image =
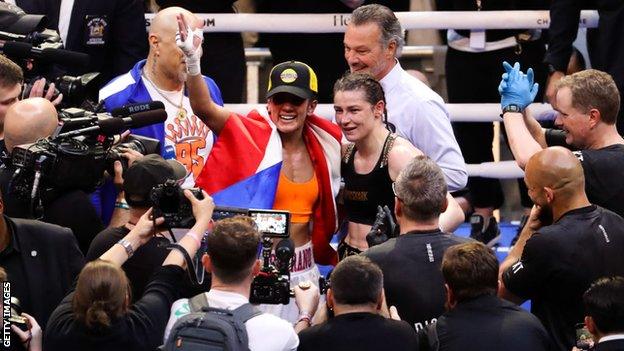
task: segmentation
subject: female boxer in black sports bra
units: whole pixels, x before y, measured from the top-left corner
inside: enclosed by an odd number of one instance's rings
[[[341,242],[338,249],[340,259],[352,254],[356,254],[367,249],[366,235],[370,230],[377,213],[377,206],[387,205],[393,212],[395,199],[392,189],[392,184],[402,169],[416,156],[423,154],[407,140],[392,133],[386,128],[384,119],[385,111],[385,99],[382,87],[374,78],[366,74],[350,74],[336,81],[334,88],[334,99],[335,117],[349,143],[343,145],[342,153],[341,174],[344,180],[343,202],[348,224],[348,233]],[[447,230],[456,227],[464,218],[458,214],[462,211],[449,195],[450,201],[450,213],[444,212],[451,221],[441,221]]]

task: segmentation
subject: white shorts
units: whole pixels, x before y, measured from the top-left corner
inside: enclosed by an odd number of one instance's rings
[[[295,248],[295,253],[293,263],[291,267],[291,274],[290,278],[291,288],[293,288],[303,281],[309,281],[318,287],[318,282],[320,275],[319,270],[314,261],[312,253],[312,244],[309,242],[304,245]],[[299,310],[294,297],[292,297],[288,305],[278,305],[262,304],[257,307],[263,312],[272,314],[277,316],[292,323],[296,322],[299,316]],[[321,300],[318,304],[325,303],[325,297],[321,295]]]

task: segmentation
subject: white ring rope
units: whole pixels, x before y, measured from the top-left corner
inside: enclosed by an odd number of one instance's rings
[[[484,122],[501,121],[499,116],[501,112],[500,104],[490,103],[492,104],[445,104],[452,122]],[[514,179],[523,177],[524,173],[518,166],[515,161],[503,161],[499,162],[487,162],[479,164],[466,164],[469,176],[475,176],[487,178],[506,179]],[[261,114],[267,116],[266,108],[266,104],[224,104],[227,109],[238,114],[245,115],[250,111],[254,109],[258,110]],[[314,112],[319,116],[334,121],[334,110],[332,104],[318,104]],[[542,117],[544,113],[553,110],[549,104],[533,103],[528,107],[528,111],[536,117]]]
[[[479,164],[466,164],[468,175],[472,177],[479,177],[501,179],[515,179],[524,177],[524,173],[515,161],[501,161],[497,162],[486,162]]]
[[[414,11],[410,12],[395,12],[404,30],[415,29],[545,29],[549,27],[550,21],[549,11]],[[309,33],[323,33],[344,32],[349,20],[350,14],[251,14],[247,13],[229,14],[202,14],[197,15],[205,20],[204,32],[253,32],[290,33],[294,32]],[[596,10],[582,10],[579,27],[594,28],[598,26],[599,17]],[[146,18],[149,23],[155,14],[146,14]]]
[[[350,14],[195,14],[205,21],[204,32],[260,32],[283,33],[325,33],[344,32],[349,20]],[[427,11],[425,12],[395,12],[404,29],[500,29],[544,29],[549,27],[550,21],[549,11],[453,11],[449,12],[439,11]],[[452,122],[484,122],[499,121],[500,104],[446,104]],[[502,161],[467,165],[468,175],[490,178],[507,179],[522,178],[524,173],[514,161]],[[581,12],[579,27],[594,28],[598,26],[599,17],[597,11],[585,10]],[[244,115],[254,108],[266,115],[265,104],[225,104],[232,111]],[[334,117],[333,104],[319,104],[316,109],[317,114],[332,121]],[[551,109],[549,104],[532,104],[528,111],[538,118]],[[146,14],[148,26],[155,14]]]
[[[449,113],[451,122],[484,122],[503,121],[500,119],[501,109],[500,104],[494,103],[486,104],[447,104],[445,105]],[[262,114],[266,115],[266,104],[225,104],[225,107],[231,111],[245,116],[251,110],[256,109]],[[528,111],[537,119],[543,119],[544,113],[553,110],[549,104],[535,103],[528,106]],[[315,110],[315,114],[326,119],[333,121],[335,114],[333,104],[318,104]]]

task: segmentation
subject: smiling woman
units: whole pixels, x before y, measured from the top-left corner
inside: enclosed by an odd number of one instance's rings
[[[340,259],[353,254],[358,254],[368,248],[366,238],[376,218],[378,206],[386,206],[392,211],[394,210],[396,197],[391,186],[400,172],[413,158],[423,153],[407,140],[391,132],[391,124],[387,123],[385,96],[381,84],[370,75],[361,73],[351,73],[338,80],[334,87],[334,100],[335,118],[349,143],[342,146],[341,175],[344,181],[343,199],[348,227],[348,233],[339,244],[338,249]],[[448,210],[441,215],[441,226],[443,230],[452,231],[463,219],[461,211],[451,196],[447,192],[447,199],[451,205]]]
[[[343,146],[341,169],[341,174],[345,183],[343,198],[348,224],[348,235],[339,243],[339,255],[341,259],[352,254],[357,254],[367,249],[366,235],[370,230],[377,213],[377,206],[386,206],[394,210],[395,197],[392,190],[392,184],[401,170],[412,158],[422,153],[406,140],[390,132],[385,125],[385,99],[382,87],[373,77],[367,74],[353,73],[342,78],[334,85],[334,107],[336,114],[336,119],[349,143]]]

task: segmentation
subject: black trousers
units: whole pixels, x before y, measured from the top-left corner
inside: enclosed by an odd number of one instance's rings
[[[543,93],[547,76],[546,68],[542,62],[546,50],[542,40],[521,44],[522,49],[518,55],[516,48],[508,48],[495,51],[479,53],[470,53],[448,48],[446,63],[447,86],[449,103],[500,103],[500,96],[497,90],[503,71],[502,62],[507,61],[511,63],[520,62],[523,72],[529,67],[534,68],[536,80],[541,86],[536,101],[542,101]],[[488,122],[459,122],[453,124],[454,133],[461,149],[466,163],[471,164],[493,161],[492,146],[493,134],[493,124]],[[499,179],[476,177],[469,177],[467,188],[472,205],[479,208],[490,207],[498,208],[503,204],[504,197]],[[529,197],[523,180],[519,179],[522,206],[529,207],[533,204]]]
[[[203,52],[201,59],[201,70],[203,74],[212,78],[217,84],[220,90],[225,103],[243,103],[243,96],[244,86],[246,79],[246,65],[243,42],[242,38],[240,33],[204,33],[204,42],[202,46]]]

